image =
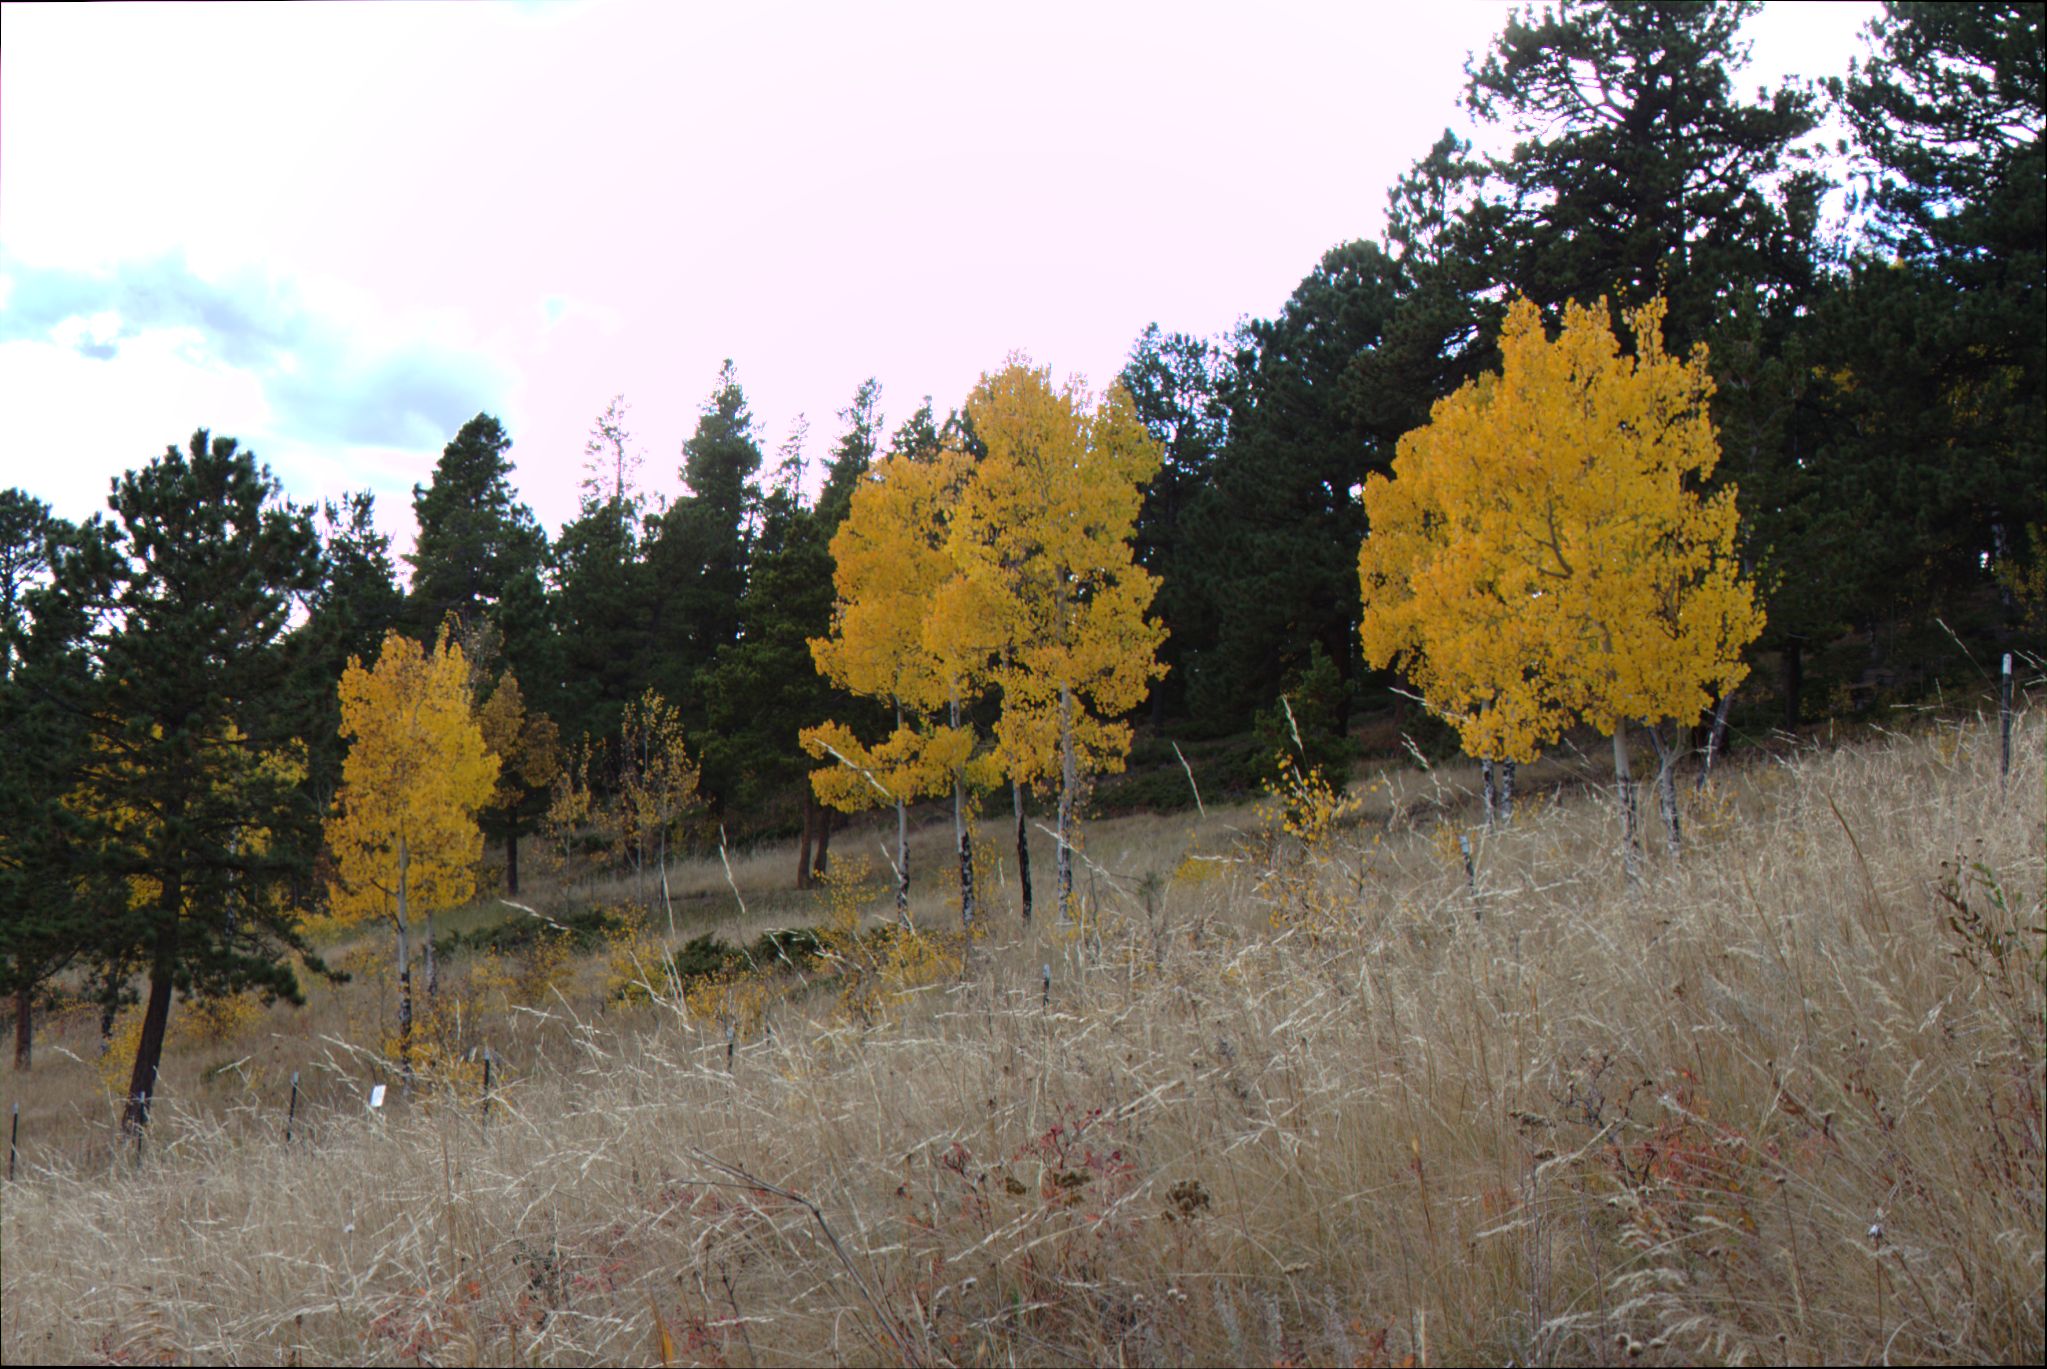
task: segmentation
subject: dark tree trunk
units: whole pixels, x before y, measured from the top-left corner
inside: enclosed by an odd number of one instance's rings
[[[507,823],[506,842],[506,857],[507,889],[510,896],[517,897],[519,893],[519,826],[514,820]]]
[[[1024,804],[1020,784],[1012,781],[1013,802],[1016,822],[1017,858],[1021,898],[1021,920],[1026,926],[1030,922],[1033,910],[1033,897],[1029,848]]]
[[[1483,814],[1485,828],[1490,829],[1494,826],[1496,818],[1496,779],[1495,762],[1490,758],[1481,758],[1480,762],[1482,781]]]
[[[823,879],[828,872],[829,848],[837,811],[826,805],[817,805],[817,838],[813,862],[810,868],[813,882]]]
[[[797,861],[796,887],[799,891],[811,888],[812,844],[816,804],[813,796],[806,787],[802,802],[802,828]]]
[[[962,927],[971,939],[975,910],[975,894],[970,832],[967,821],[963,772],[955,771],[953,781],[954,815],[959,864]],[[955,728],[959,727],[960,708],[956,695],[950,703],[950,723]]]
[[[1796,731],[1801,715],[1802,673],[1802,637],[1790,637],[1782,648],[1784,700],[1784,726],[1787,731]]]
[[[15,997],[16,1016],[15,1031],[15,1066],[18,1071],[29,1071],[32,1067],[33,1035],[33,989],[25,986],[17,990]]]
[[[975,884],[972,860],[971,837],[966,821],[964,787],[963,780],[956,776],[954,784],[955,817],[960,879],[962,927],[971,935],[973,926],[975,906]]]
[[[170,1006],[178,940],[175,919],[158,932],[150,973],[150,987],[136,1057],[131,1074],[123,1117],[123,1131],[138,1138],[146,1126],[157,1081]],[[164,905],[174,908],[180,895],[176,880],[167,881]]]

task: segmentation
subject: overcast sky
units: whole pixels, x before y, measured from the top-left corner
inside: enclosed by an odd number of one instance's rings
[[[253,446],[297,500],[374,487],[382,525],[410,546],[410,495],[457,426],[480,410],[499,415],[513,437],[517,485],[552,534],[574,512],[587,432],[613,393],[625,393],[650,488],[674,496],[681,448],[726,356],[735,359],[770,459],[801,411],[822,455],[858,382],[878,377],[890,428],[930,393],[942,413],[1012,349],[1105,385],[1146,323],[1208,335],[1276,310],[1329,246],[1380,231],[1387,188],[1447,126],[1470,131],[1458,104],[1466,54],[1487,45],[1506,15],[1498,4],[860,4],[685,4],[672,0],[394,4],[5,6],[0,66],[0,475],[79,519],[103,507],[109,479],[205,426]],[[1843,72],[1874,5],[1769,5],[1751,28],[1756,57],[1740,86]]]

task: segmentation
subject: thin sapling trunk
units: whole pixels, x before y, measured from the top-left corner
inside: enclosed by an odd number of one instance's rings
[[[1021,921],[1027,926],[1032,918],[1033,904],[1029,846],[1023,796],[1020,783],[1012,779],[1013,806],[1016,826],[1017,854],[1021,902]]]
[[[959,863],[962,927],[971,935],[975,909],[975,894],[970,835],[966,818],[966,802],[963,770],[955,770],[953,780],[955,829]],[[951,702],[950,718],[953,728],[959,727],[959,705],[956,693]]]
[[[15,1066],[18,1072],[32,1069],[33,1038],[33,989],[27,986],[17,989],[15,997],[16,1016],[15,1033]]]
[[[1073,886],[1072,845],[1074,808],[1078,778],[1074,744],[1071,687],[1062,683],[1060,697],[1061,786],[1057,817],[1056,888],[1061,924],[1072,920]]]

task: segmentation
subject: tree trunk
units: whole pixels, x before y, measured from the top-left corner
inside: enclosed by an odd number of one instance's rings
[[[797,860],[796,887],[800,892],[811,887],[811,865],[813,832],[816,804],[813,796],[807,786],[802,801],[802,828]]]
[[[1625,868],[1630,885],[1638,882],[1640,877],[1637,835],[1637,801],[1635,785],[1630,768],[1627,747],[1627,724],[1623,721],[1616,723],[1612,739],[1616,772],[1616,785],[1623,823],[1623,852]]]
[[[1020,887],[1022,923],[1027,926],[1030,922],[1033,910],[1033,898],[1028,837],[1023,797],[1020,784],[1013,779],[1012,788],[1017,844],[1017,859]]]
[[[668,835],[665,827],[661,835],[660,858],[660,890],[670,931],[671,945],[675,938],[675,928],[671,893],[666,856]]]
[[[1707,786],[1714,761],[1724,742],[1731,696],[1731,692],[1721,696],[1715,704],[1702,755],[1702,767],[1695,784],[1695,789],[1702,790]]]
[[[423,954],[427,1008],[430,1013],[436,1002],[438,990],[438,966],[434,935],[433,916],[431,910],[423,914]]]
[[[899,919],[905,926],[909,925],[908,908],[910,884],[910,861],[907,844],[907,808],[905,800],[898,798],[895,803],[898,827],[897,878],[896,903]]]
[[[150,989],[123,1113],[123,1132],[139,1138],[146,1125],[157,1082],[170,1005],[178,941],[174,912],[157,935],[150,975]],[[165,881],[165,896],[159,906],[174,911],[181,894],[177,880]]]
[[[16,1016],[15,1031],[15,1068],[19,1071],[29,1071],[32,1067],[33,1035],[33,991],[32,987],[25,986],[17,990],[15,997]]]
[[[959,865],[962,925],[971,934],[974,915],[975,896],[970,835],[966,825],[963,776],[956,774],[954,781],[954,812]]]
[[[1675,768],[1681,754],[1675,738],[1666,745],[1658,728],[1652,725],[1648,730],[1659,761],[1656,783],[1660,808],[1665,825],[1669,852],[1674,859],[1680,854],[1680,820],[1674,776]]]
[[[824,878],[828,872],[829,848],[837,810],[825,805],[817,805],[818,833],[814,861],[811,867],[812,883]]]
[[[1484,825],[1489,831],[1495,824],[1496,811],[1495,762],[1490,757],[1481,757],[1480,762],[1482,781],[1482,790]]]
[[[1513,813],[1513,801],[1517,764],[1510,760],[1501,763],[1500,768],[1499,809],[1499,820],[1502,827],[1511,825]]]
[[[897,860],[896,871],[897,879],[896,904],[899,920],[906,928],[911,925],[908,913],[910,881],[910,861],[907,843],[907,803],[902,797],[896,797],[895,804],[898,832]],[[903,725],[903,712],[901,704],[898,700],[895,706],[896,726],[899,732]]]
[[[1072,920],[1073,884],[1072,853],[1073,812],[1077,785],[1077,772],[1072,723],[1072,698],[1070,686],[1062,683],[1060,698],[1061,785],[1057,817],[1056,890],[1060,921],[1064,924]]]
[[[1787,731],[1795,731],[1800,722],[1802,683],[1802,638],[1794,636],[1787,639],[1781,651],[1783,660],[1784,726]]]
[[[507,884],[508,895],[516,898],[519,894],[519,838],[520,834],[517,819],[508,819],[506,832]]]
[[[966,820],[964,779],[963,771],[955,771],[953,784],[955,826],[959,860],[962,925],[971,935],[974,914],[974,878],[972,864],[971,842]],[[959,727],[959,707],[956,695],[951,703],[950,720],[953,727]]]
[[[396,901],[396,954],[399,988],[399,1028],[401,1068],[408,1080],[411,1076],[410,1055],[412,1026],[414,1021],[410,952],[410,934],[408,901],[409,849],[402,837],[399,843],[399,883]]]

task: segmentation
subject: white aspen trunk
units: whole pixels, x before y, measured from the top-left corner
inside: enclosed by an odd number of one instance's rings
[[[1072,919],[1073,885],[1072,850],[1073,813],[1077,783],[1077,765],[1074,747],[1072,712],[1073,703],[1070,685],[1062,683],[1060,697],[1061,786],[1057,818],[1057,899],[1062,925]]]
[[[1623,858],[1628,881],[1631,885],[1639,882],[1640,876],[1637,834],[1637,801],[1635,784],[1629,764],[1627,745],[1627,726],[1624,720],[1615,724],[1612,741],[1615,761],[1617,794],[1623,822]]]
[[[436,948],[434,942],[434,924],[431,909],[423,913],[422,923],[423,937],[422,956],[425,970],[428,1011],[432,1011],[438,993],[438,969]]]
[[[1731,698],[1731,693],[1721,695],[1715,706],[1702,758],[1702,767],[1695,784],[1695,789],[1703,791],[1709,782],[1713,764],[1724,741]]]
[[[895,804],[897,823],[897,878],[896,903],[899,919],[906,928],[910,925],[908,911],[910,884],[910,861],[907,843],[907,806],[904,798],[896,797]],[[901,703],[897,702],[895,710],[897,730],[901,729],[903,722]]]
[[[1680,753],[1675,737],[1666,745],[1658,727],[1651,725],[1648,730],[1659,761],[1656,785],[1660,809],[1665,825],[1669,853],[1674,859],[1679,855],[1681,843],[1680,824],[1674,773]]]
[[[899,919],[905,926],[909,925],[908,909],[910,885],[910,868],[907,841],[907,811],[905,801],[898,797],[895,803],[898,830],[896,903]]]
[[[1517,764],[1510,760],[1500,763],[1499,820],[1502,827],[1511,825],[1513,813],[1513,801]]]

